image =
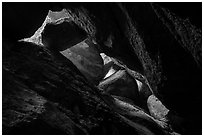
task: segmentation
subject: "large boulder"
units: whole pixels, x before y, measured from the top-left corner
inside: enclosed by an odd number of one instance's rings
[[[58,51],[62,51],[68,48],[73,46],[78,43],[84,40],[85,39],[87,34],[86,33],[83,29],[79,28],[75,23],[71,21],[72,22],[66,22],[66,21],[59,24],[55,23],[50,23],[46,25],[42,33],[42,41],[43,45],[53,50]]]
[[[99,87],[99,88],[105,90],[103,91],[112,95],[115,95],[127,98],[131,100],[138,105],[139,103],[140,105],[140,99],[137,85],[134,79],[124,70],[119,70],[113,74],[106,79],[100,82]]]

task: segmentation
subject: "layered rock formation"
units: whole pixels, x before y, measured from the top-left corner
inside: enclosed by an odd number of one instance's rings
[[[3,134],[179,134],[201,134],[201,55],[201,30],[187,21],[179,17],[171,11],[168,10],[155,3],[58,3],[54,9],[61,7],[59,11],[51,11],[53,6],[46,5],[42,10],[49,9],[41,21],[41,27],[37,30],[33,31],[33,36],[24,35],[24,37],[18,37],[18,43],[14,37],[18,33],[18,29],[13,29],[15,35],[11,37],[5,33],[9,26],[6,26],[3,32],[3,77],[2,81],[3,87],[2,91],[3,97]]]

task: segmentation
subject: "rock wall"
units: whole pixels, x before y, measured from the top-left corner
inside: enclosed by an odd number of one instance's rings
[[[2,79],[3,113],[2,118],[3,134],[178,134],[201,134],[202,105],[201,79],[202,69],[201,29],[197,27],[189,21],[176,15],[174,12],[162,7],[160,3],[66,3],[34,4],[33,7],[28,4],[6,4],[3,4],[3,56]],[[113,63],[104,66],[100,53],[104,53],[113,59]],[[101,82],[101,81],[114,63],[117,67],[116,72],[108,78]],[[63,54],[67,49],[83,58],[82,60]],[[35,6],[39,8],[38,12],[34,12]],[[23,14],[27,12],[33,13],[28,16]],[[17,24],[13,24],[13,19],[17,20]],[[37,31],[37,28],[43,29]],[[85,50],[84,46],[89,48]],[[28,7],[23,9],[20,7]]]

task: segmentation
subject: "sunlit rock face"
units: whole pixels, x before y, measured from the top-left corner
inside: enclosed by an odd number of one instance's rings
[[[56,12],[49,10],[49,12],[48,12],[46,17],[44,21],[40,27],[35,32],[31,37],[22,39],[18,41],[23,41],[30,42],[34,43],[40,46],[44,46],[42,40],[42,32],[43,32],[46,25],[50,23],[56,23],[56,25],[58,21],[59,22],[63,20],[67,20],[65,21],[67,22],[71,21],[71,17],[67,12],[64,8],[62,11],[58,11]]]
[[[63,51],[60,51],[60,53],[73,62],[73,63],[88,80],[92,83],[96,85],[100,82],[99,81],[103,78],[103,61],[101,57],[98,52],[94,46],[94,44],[90,42],[87,41],[89,40],[85,40]]]
[[[166,121],[167,115],[169,111],[156,96],[152,95],[147,99],[147,105],[149,109],[150,114],[156,118],[162,121]]]
[[[3,102],[3,119],[4,133],[16,133],[19,129],[20,133],[24,133],[32,129],[32,134],[38,133],[41,128],[50,134],[174,134],[175,129],[180,133],[197,133],[201,132],[199,124],[201,120],[199,105],[200,96],[198,92],[195,94],[190,87],[199,92],[199,89],[201,80],[197,80],[200,73],[193,62],[192,54],[199,65],[201,55],[196,56],[201,52],[194,47],[200,47],[201,37],[201,31],[197,34],[193,26],[179,19],[174,20],[174,16],[152,4],[105,3],[92,5],[86,4],[78,4],[82,6],[76,7],[68,6],[61,11],[57,12],[49,11],[43,24],[32,37],[23,39],[26,43],[13,44],[15,48],[8,48],[8,42],[3,47],[4,51],[3,70],[4,75]],[[193,50],[187,55],[181,45],[188,50]],[[192,107],[195,111],[188,111]],[[192,33],[197,35],[191,36]],[[193,47],[197,42],[197,46]]]
[[[138,90],[141,91],[142,90],[142,86],[143,86],[142,82],[141,82],[138,80],[136,80],[138,86]]]
[[[66,9],[62,9],[61,11],[53,11],[49,10],[47,17],[49,17],[51,20],[51,22],[55,22],[59,20],[63,19],[67,18],[65,19],[70,19],[71,17],[68,13]]]
[[[103,53],[100,53],[101,58],[102,56],[104,67],[104,75],[105,75],[104,79],[108,78],[110,76],[116,72],[117,70],[113,68],[113,65],[114,63],[110,57]]]

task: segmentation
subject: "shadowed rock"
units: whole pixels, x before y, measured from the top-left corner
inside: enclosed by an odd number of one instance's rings
[[[14,42],[18,36],[14,37],[24,27],[21,22],[25,23],[31,21],[31,26],[35,21],[32,17],[20,16],[19,19],[28,18],[18,21],[16,27],[13,23],[11,18],[6,19],[4,13],[3,32],[4,38],[11,39],[7,41],[3,40],[3,111],[3,134],[175,134],[174,130],[184,134],[200,134],[201,132],[201,76],[201,30],[192,25],[190,21],[185,21],[169,11],[155,4],[145,3],[81,3],[69,4],[64,3],[62,4],[66,9],[59,12],[48,12],[52,21],[45,26],[41,37],[36,37],[37,43],[42,40],[44,46],[28,43]],[[99,56],[99,52],[105,53],[115,61],[107,61]],[[25,25],[25,29],[22,30],[22,34],[33,32],[33,28],[28,31],[29,26]],[[99,90],[95,86],[102,79],[99,85]],[[5,11],[9,15],[13,12]],[[33,9],[28,10],[29,4],[25,10],[29,11]],[[25,11],[20,8],[16,8],[20,11]],[[10,28],[8,24],[12,24]]]
[[[71,47],[76,44],[84,40],[85,39],[87,34],[86,35],[85,31],[80,28],[73,22],[63,22],[58,25],[59,24],[48,24],[46,25],[42,34],[42,43],[47,47],[53,50],[60,51],[66,50],[67,48]]]

